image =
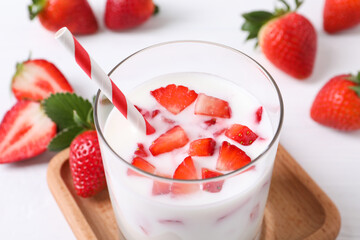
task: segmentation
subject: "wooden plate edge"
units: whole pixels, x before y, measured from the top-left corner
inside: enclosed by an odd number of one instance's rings
[[[97,238],[78,205],[66,185],[61,176],[61,170],[64,163],[68,160],[69,156],[69,149],[67,148],[59,153],[51,159],[48,166],[47,175],[47,180],[49,188],[53,196],[68,223],[77,239],[83,239],[96,240]]]
[[[305,186],[316,198],[324,210],[325,220],[321,228],[305,239],[307,240],[330,239],[334,239],[338,236],[340,229],[341,223],[341,219],[340,214],[336,206],[333,202],[329,197],[310,176],[299,164],[287,151],[283,146],[279,145],[279,148],[281,148],[282,152],[285,156],[284,159],[287,159],[292,162],[287,163],[293,166],[288,170],[293,172]]]

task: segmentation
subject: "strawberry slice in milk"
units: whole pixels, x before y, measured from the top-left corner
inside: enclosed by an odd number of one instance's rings
[[[154,135],[145,135],[135,129],[114,109],[108,117],[105,129],[105,137],[116,153],[134,166],[144,171],[168,179],[154,178],[136,173],[132,170],[127,170],[126,176],[110,173],[117,166],[108,166],[113,186],[113,194],[120,194],[117,198],[128,202],[126,209],[122,209],[126,221],[135,223],[134,225],[143,226],[142,222],[152,223],[146,228],[146,235],[161,239],[162,234],[169,234],[177,239],[204,238],[207,229],[216,227],[220,235],[206,236],[206,239],[218,239],[228,234],[230,230],[226,228],[227,221],[237,221],[239,227],[235,231],[247,231],[258,226],[258,221],[250,221],[253,208],[252,198],[265,203],[267,192],[261,186],[270,179],[271,171],[264,165],[258,164],[249,171],[245,171],[228,178],[222,176],[245,166],[266,149],[272,136],[272,129],[268,115],[260,104],[254,97],[238,86],[216,76],[199,73],[175,73],[155,78],[137,87],[128,96],[151,125],[157,130]],[[180,180],[194,180],[198,182],[175,182],[171,179]],[[128,178],[123,185],[119,185],[123,177]],[[201,226],[195,227],[197,222],[201,222]],[[143,233],[140,227],[137,232]],[[254,122],[254,112],[257,116]],[[265,140],[259,141],[258,137]],[[134,190],[136,194],[132,197]]]

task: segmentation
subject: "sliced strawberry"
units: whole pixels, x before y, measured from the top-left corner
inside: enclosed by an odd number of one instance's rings
[[[134,158],[131,164],[136,167],[144,171],[149,173],[154,174],[156,169],[154,166],[144,159],[140,157],[134,157]],[[130,175],[142,176],[144,176],[134,171],[129,168],[127,173],[130,177]]]
[[[192,159],[190,156],[185,158],[183,162],[178,166],[174,173],[173,178],[176,179],[181,179],[185,180],[198,179],[196,169]],[[198,184],[192,183],[178,183],[176,182],[172,184],[171,191],[174,195],[183,194],[188,194],[196,191],[200,188]]]
[[[256,118],[254,119],[256,119],[256,123],[260,123],[260,122],[262,119],[263,108],[264,107],[260,106],[255,113]]]
[[[168,219],[162,219],[158,220],[159,223],[168,225],[169,224],[174,225],[172,224],[177,225],[184,225],[184,222],[180,220]]]
[[[221,129],[213,133],[213,136],[216,137],[217,137],[223,134],[227,129],[225,128],[223,129]]]
[[[0,163],[5,163],[19,161],[33,157],[45,151],[50,141],[56,134],[56,126],[44,113],[41,108],[40,103],[30,101],[20,100],[6,113],[0,125]]]
[[[24,99],[38,101],[42,100],[48,97],[53,93],[64,92],[73,92],[72,88],[62,73],[57,69],[55,65],[45,60],[39,59],[35,60],[29,60],[19,64],[17,64],[17,69],[12,81],[11,87],[13,92],[15,96],[18,100]]]
[[[150,112],[135,105],[134,105],[137,110],[142,114],[144,118],[146,118],[150,117]]]
[[[153,118],[155,118],[160,112],[160,110],[156,109],[157,110],[152,111],[151,116]]]
[[[143,144],[141,143],[136,144],[138,145],[138,148],[135,150],[134,154],[140,157],[147,157],[148,155],[148,154],[145,149]]]
[[[187,107],[192,103],[194,102],[197,97],[197,93],[195,91],[191,90],[190,91],[187,87],[181,86],[182,85],[176,86],[175,84],[171,84],[165,87],[163,87],[159,88],[153,91],[151,91],[151,95],[164,107],[170,112],[176,115],[177,114],[179,113]]]
[[[173,124],[176,122],[174,120],[164,117],[162,117],[162,121],[169,124]]]
[[[218,98],[213,97],[205,95],[206,94],[199,94],[195,107],[195,112],[193,112],[197,115],[203,115],[222,118],[230,118],[231,116],[231,109],[228,102],[225,101]]]
[[[252,131],[246,126],[238,124],[233,124],[225,133],[225,135],[229,138],[234,140],[242,145],[246,146],[250,145],[258,138],[257,134],[256,134]]]
[[[227,171],[236,170],[246,165],[251,162],[251,160],[249,156],[247,156],[245,152],[233,145],[225,141],[222,144],[217,162],[216,169],[220,171]]]
[[[212,119],[205,121],[203,122],[209,127],[216,124],[216,118],[212,118]]]
[[[224,181],[225,180],[220,180],[222,181],[217,181],[205,183],[203,186],[203,190],[206,191],[214,193],[219,192],[221,191]],[[210,170],[206,168],[202,168],[202,179],[205,179],[217,177],[222,175],[224,174],[214,171]]]
[[[216,143],[212,138],[203,138],[205,139],[200,139],[193,141],[190,143],[189,154],[191,156],[211,156],[213,155]]]
[[[161,195],[170,193],[171,189],[171,184],[164,181],[165,182],[159,181],[154,181],[153,183],[152,194],[155,195]],[[171,178],[171,176],[157,173],[157,175],[168,178]]]
[[[185,131],[179,126],[175,126],[169,130],[165,133],[159,136],[152,144],[149,149],[153,156],[156,156],[163,153],[169,152],[175,149],[180,148],[186,145],[189,141]]]

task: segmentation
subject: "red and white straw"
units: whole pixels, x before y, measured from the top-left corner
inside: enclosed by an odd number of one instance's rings
[[[61,42],[70,52],[75,58],[77,63],[91,79],[95,80],[95,81],[105,95],[123,115],[127,119],[138,129],[144,132],[148,135],[154,133],[155,130],[147,121],[135,107],[125,96],[122,92],[113,82],[110,78],[99,66],[90,56],[87,52],[80,44],[68,29],[65,27],[58,30],[54,37]]]

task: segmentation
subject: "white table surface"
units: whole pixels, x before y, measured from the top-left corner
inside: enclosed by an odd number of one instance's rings
[[[90,2],[100,23],[101,29],[96,35],[78,37],[79,40],[107,72],[121,60],[135,51],[155,43],[173,40],[191,39],[218,42],[241,50],[258,60],[275,78],[282,92],[285,104],[285,119],[280,142],[330,197],[337,206],[341,214],[342,224],[338,239],[360,239],[360,131],[345,133],[320,126],[309,118],[309,109],[317,92],[329,78],[337,74],[360,71],[360,27],[332,36],[325,34],[322,28],[322,15],[323,1],[306,1],[299,11],[311,20],[318,33],[318,50],[314,73],[310,78],[304,81],[295,80],[275,68],[263,55],[259,50],[254,50],[253,43],[245,43],[246,34],[240,31],[241,22],[240,13],[258,9],[272,9],[275,1],[263,0],[259,1],[239,0],[218,1],[212,0],[184,0],[180,1],[156,0],[161,9],[159,15],[153,18],[144,25],[134,30],[118,33],[106,30],[102,22],[105,0],[91,0]],[[46,181],[46,173],[49,160],[55,153],[46,153],[29,160],[11,164],[0,165],[0,239],[76,239],[49,190]],[[10,82],[15,70],[16,62],[26,60],[31,50],[33,58],[44,58],[55,63],[67,78],[78,94],[90,98],[95,94],[97,87],[91,82],[54,38],[52,33],[42,28],[38,20],[32,22],[28,19],[27,6],[30,0],[3,1],[0,4],[2,11],[1,17],[0,50],[0,120],[15,101],[10,90]]]

